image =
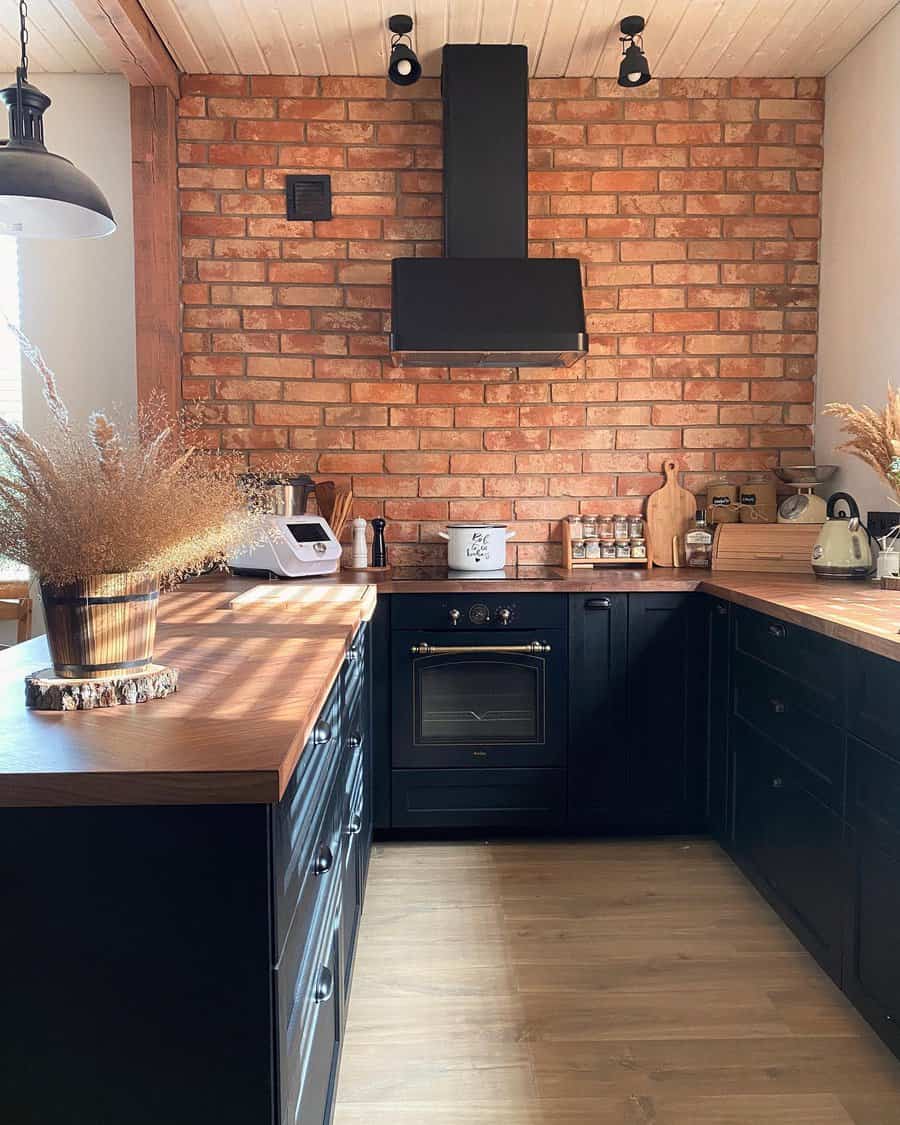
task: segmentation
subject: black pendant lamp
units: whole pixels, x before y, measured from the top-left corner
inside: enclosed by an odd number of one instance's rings
[[[27,80],[27,8],[25,0],[20,0],[21,63],[16,72],[16,83],[0,91],[0,99],[9,112],[9,140],[0,144],[0,233],[21,238],[81,238],[106,236],[117,228],[107,199],[94,182],[65,158],[51,153],[44,147],[43,114],[52,100]]]
[[[396,14],[389,17],[388,26],[392,34],[391,49],[388,70],[388,77],[392,83],[402,86],[411,85],[417,82],[421,75],[421,65],[408,40],[414,26],[412,18],[405,14]]]
[[[640,16],[631,16],[623,19],[620,24],[621,35],[620,40],[623,46],[623,56],[619,67],[618,84],[624,87],[637,87],[646,84],[651,78],[648,61],[644,53],[641,34],[645,26],[645,19]],[[640,37],[640,44],[636,41]]]

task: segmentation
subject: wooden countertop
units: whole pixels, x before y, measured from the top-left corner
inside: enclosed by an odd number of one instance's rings
[[[156,659],[179,669],[181,686],[175,696],[135,706],[73,713],[32,712],[25,709],[23,676],[50,663],[44,637],[0,653],[0,805],[268,803],[278,800],[298,761],[360,621],[370,618],[375,606],[375,588],[363,585],[357,592],[318,588],[302,610],[289,613],[230,608],[231,599],[254,583],[222,578],[193,583],[161,599]]]
[[[358,625],[373,613],[377,593],[456,592],[689,592],[698,589],[900,662],[900,592],[880,590],[873,583],[827,582],[808,577],[661,570],[570,573],[556,568],[530,568],[506,579],[443,579],[436,575],[350,574],[308,583],[255,583],[251,580],[216,577],[189,584],[161,600],[157,659],[180,669],[182,685],[173,697],[133,707],[69,714],[36,713],[25,710],[23,676],[50,663],[42,637],[0,654],[0,805],[270,803],[278,800],[297,762]]]

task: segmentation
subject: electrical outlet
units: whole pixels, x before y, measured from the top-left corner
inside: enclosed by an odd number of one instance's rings
[[[889,533],[900,524],[900,509],[892,511],[869,511],[867,519],[867,526],[871,535],[878,540]]]

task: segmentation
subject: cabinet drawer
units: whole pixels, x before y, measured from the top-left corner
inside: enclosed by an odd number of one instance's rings
[[[278,1008],[278,1080],[281,1125],[323,1125],[330,1120],[330,1108],[336,1082],[340,1033],[340,880],[336,871],[329,894],[312,926],[292,926],[283,963],[276,968],[276,993]]]
[[[820,715],[840,724],[842,716],[843,646],[832,640],[802,628],[738,606],[734,616],[734,643],[736,651],[756,658],[786,673],[799,682],[816,691],[821,698]]]
[[[345,799],[343,822],[342,895],[341,955],[344,975],[343,986],[346,994],[349,990],[355,944],[362,904],[361,885],[362,849],[367,848],[368,843],[363,834],[366,816],[362,758],[358,757],[352,772]]]
[[[342,672],[343,688],[343,695],[346,708],[355,707],[360,699],[366,679],[366,672],[368,657],[368,625],[364,622],[357,631],[347,652]]]
[[[752,865],[755,882],[828,973],[838,981],[841,973],[843,924],[846,896],[846,857],[843,820],[808,788],[809,773],[795,759],[767,741],[739,719],[732,720],[735,775],[735,844],[739,857]]]
[[[847,654],[848,674],[848,729],[855,735],[900,761],[900,707],[897,700],[900,695],[900,663],[859,649],[850,649]]]
[[[393,826],[398,827],[546,827],[561,824],[565,809],[564,779],[562,770],[512,769],[459,769],[394,770],[392,778]]]
[[[796,766],[804,771],[804,783],[810,792],[839,813],[843,813],[844,765],[844,736],[841,730],[822,717],[822,697],[804,683],[739,652],[734,661],[732,690],[734,714],[752,726],[796,760]]]
[[[866,833],[878,842],[879,846],[900,860],[900,764],[878,751],[851,737],[849,741],[848,783],[848,817],[854,828]]]
[[[314,877],[314,870],[327,860],[327,851],[331,843],[331,830],[325,823],[325,802],[341,763],[340,686],[337,682],[323,709],[316,727],[281,800],[275,808],[273,818],[273,873],[276,920],[276,955],[281,951],[293,914],[302,898],[310,893],[309,883]]]

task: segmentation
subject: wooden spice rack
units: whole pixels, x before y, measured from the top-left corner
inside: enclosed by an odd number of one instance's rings
[[[653,564],[648,545],[648,554],[646,559],[574,559],[572,553],[572,540],[569,528],[568,521],[564,519],[562,523],[562,565],[567,569],[590,569],[612,567],[622,567],[646,569],[650,568]],[[646,537],[646,520],[643,516],[645,525],[645,539]]]

